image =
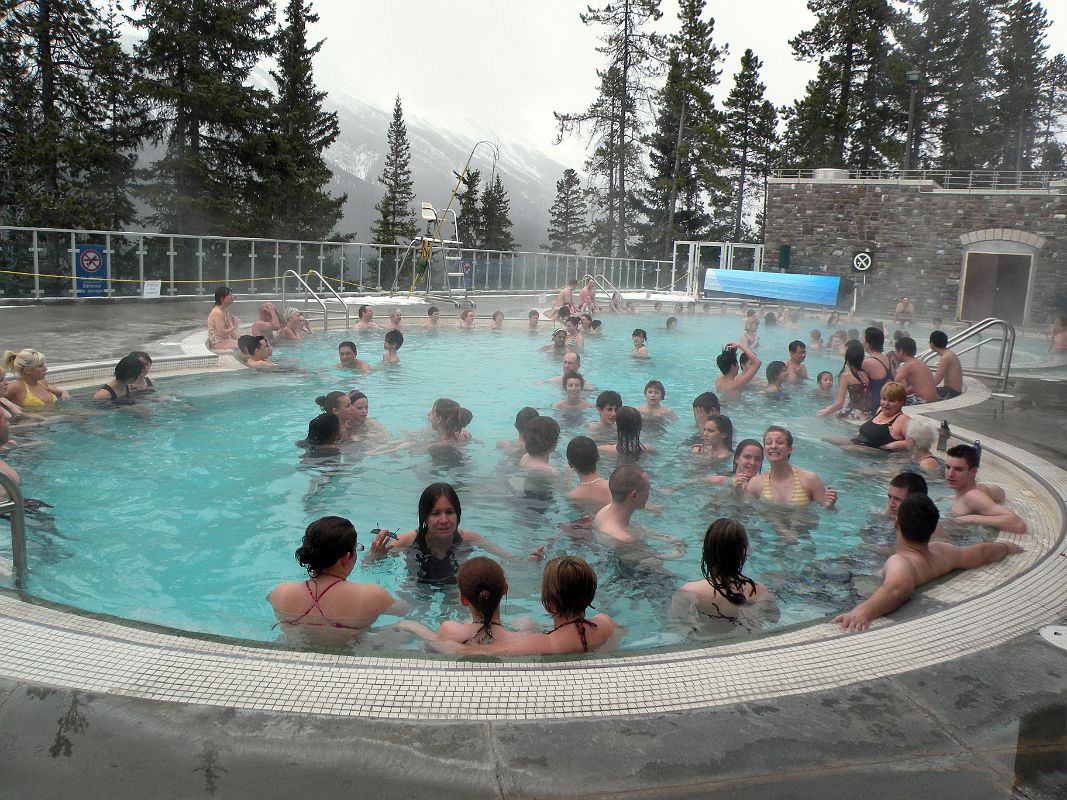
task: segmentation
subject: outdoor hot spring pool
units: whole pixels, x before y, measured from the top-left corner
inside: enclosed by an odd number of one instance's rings
[[[907,458],[845,453],[823,439],[853,433],[844,421],[816,419],[813,411],[830,401],[813,395],[812,382],[775,401],[757,393],[723,407],[735,426],[735,440],[760,437],[767,424],[785,424],[797,439],[792,463],[815,470],[841,493],[837,512],[769,507],[706,484],[662,492],[717,469],[688,452],[695,433],[690,404],[696,395],[714,387],[716,353],[742,330],[740,316],[682,315],[677,333],[664,331],[665,314],[634,315],[604,315],[604,336],[587,340],[582,372],[599,389],[617,389],[627,405],[641,405],[646,381],[659,378],[679,419],[661,428],[648,422],[642,439],[657,449],[643,464],[650,474],[655,511],[637,512],[634,521],[687,542],[686,556],[655,569],[633,567],[591,540],[571,538],[563,528],[581,516],[556,489],[524,475],[496,443],[515,439],[514,414],[528,404],[548,413],[562,391],[544,380],[561,373],[559,357],[537,350],[549,340],[551,325],[531,336],[522,321],[509,321],[504,332],[409,329],[398,365],[359,376],[333,369],[338,341],[354,339],[364,360],[380,360],[382,332],[322,335],[275,352],[275,359],[292,369],[268,375],[252,371],[161,379],[155,396],[135,406],[104,411],[90,410],[83,390],[45,427],[11,434],[25,443],[4,457],[22,474],[24,493],[54,507],[28,516],[30,594],[78,608],[187,631],[266,641],[280,638],[265,594],[278,582],[303,576],[293,554],[309,521],[330,513],[350,517],[366,545],[373,527],[408,530],[417,526],[416,501],[427,483],[446,480],[457,488],[463,505],[462,525],[521,555],[544,545],[546,558],[571,552],[590,561],[600,578],[594,609],[613,616],[626,628],[622,646],[629,650],[722,639],[670,616],[671,595],[683,582],[698,579],[703,530],[718,516],[732,516],[746,523],[751,541],[747,574],[775,591],[783,613],[773,628],[819,619],[849,607],[869,591],[894,538],[883,518],[886,481]],[[406,447],[384,455],[368,455],[352,444],[337,460],[310,460],[296,444],[318,411],[313,399],[331,390],[356,388],[368,394],[372,414],[396,440],[425,434],[427,412],[436,397],[451,397],[473,411],[472,442],[449,458]],[[356,569],[351,580],[376,582],[410,606],[409,616],[434,627],[447,618],[465,619],[454,588],[417,584],[408,573],[405,558],[390,558]],[[549,620],[539,603],[540,563],[518,557],[504,563],[511,589],[502,608],[505,621],[527,615],[543,627]],[[760,357],[785,360],[787,342],[821,326],[814,320],[794,329],[761,328]],[[367,651],[422,650],[408,634],[385,631],[364,636],[357,647]],[[592,408],[579,418],[558,416],[562,430],[555,463],[565,468],[565,444],[596,417]],[[637,326],[648,330],[649,361],[630,359],[630,333]],[[840,369],[840,358],[811,353],[809,372]],[[600,474],[609,475],[614,459],[602,459]]]

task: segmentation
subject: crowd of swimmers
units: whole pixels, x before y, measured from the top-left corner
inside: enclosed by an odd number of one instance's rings
[[[833,348],[844,357],[836,385],[830,372],[817,374],[814,391],[831,401],[816,413],[840,416],[858,424],[856,435],[840,445],[909,453],[910,467],[890,481],[886,515],[895,522],[896,550],[884,566],[882,584],[871,597],[834,620],[848,630],[859,630],[903,604],[918,586],[953,570],[981,566],[1022,550],[1013,540],[958,547],[948,542],[923,476],[942,476],[953,494],[952,517],[959,525],[986,525],[1012,536],[1026,533],[1025,521],[1004,506],[1004,489],[977,481],[980,451],[968,444],[950,447],[942,460],[933,452],[936,429],[926,418],[905,414],[906,405],[954,396],[963,390],[962,371],[941,330],[930,335],[930,346],[941,355],[936,373],[916,358],[916,342],[902,331],[889,357],[883,352],[886,332],[880,324],[832,335],[827,346],[815,330],[807,343],[796,339],[760,375],[759,324],[797,327],[801,315],[794,309],[764,312],[741,303],[742,333],[717,356],[714,390],[700,393],[690,404],[698,435],[686,446],[715,472],[700,480],[770,504],[835,509],[839,494],[815,472],[791,464],[795,441],[787,427],[768,425],[761,438],[734,442],[734,427],[720,403],[743,403],[746,392],[782,395],[787,387],[808,383],[807,351]],[[436,631],[408,619],[396,624],[441,651],[520,655],[579,652],[614,646],[623,632],[607,614],[588,615],[597,590],[597,576],[586,560],[570,555],[551,559],[543,566],[541,602],[552,623],[547,632],[518,627],[501,618],[500,604],[509,587],[501,561],[541,559],[544,548],[513,554],[485,536],[461,527],[462,507],[456,488],[445,482],[426,486],[418,502],[418,527],[407,532],[372,529],[362,562],[402,556],[419,582],[456,584],[470,621],[443,623]],[[660,380],[648,380],[640,407],[624,405],[618,391],[593,387],[580,372],[585,337],[599,335],[597,295],[590,280],[574,300],[575,280],[559,292],[551,310],[530,312],[526,327],[535,333],[544,315],[562,323],[543,350],[560,355],[562,371],[550,381],[560,384],[562,398],[552,407],[565,412],[595,409],[596,419],[566,445],[565,458],[576,483],[567,485],[567,498],[589,512],[589,529],[596,543],[643,564],[681,557],[687,544],[679,538],[649,532],[632,520],[648,503],[652,485],[644,464],[654,449],[640,439],[645,419],[676,420]],[[404,616],[407,609],[380,586],[348,580],[364,549],[350,520],[328,515],[308,525],[296,556],[308,579],[280,584],[267,596],[281,628],[344,638],[360,634],[384,614]],[[743,523],[720,517],[705,529],[701,557],[702,578],[679,587],[671,607],[678,614],[734,622],[757,610],[765,617],[778,613],[773,591],[743,574],[750,546]],[[207,322],[209,347],[239,351],[251,369],[273,369],[271,341],[309,336],[311,327],[301,314],[264,303],[249,335],[239,335],[239,322],[228,310],[233,292],[221,286]],[[369,400],[363,392],[337,390],[315,398],[321,413],[310,422],[303,446],[319,452],[356,440],[387,442],[386,430],[369,416]],[[0,385],[0,444],[7,440],[9,424],[69,396],[47,382],[44,357],[33,350],[4,353],[3,369],[15,378]],[[516,440],[497,445],[516,454],[518,468],[562,483],[567,477],[551,460],[559,444],[560,423],[530,407],[515,414]],[[93,393],[94,402],[123,403],[153,388],[148,354],[137,351],[118,361],[113,378]],[[470,438],[471,411],[442,396],[427,413],[433,445],[461,448]],[[384,363],[396,363],[404,337],[401,311],[393,309],[383,335]],[[336,367],[362,373],[372,368],[348,340],[340,342]],[[641,327],[633,330],[631,356],[648,359],[648,333]],[[356,330],[379,330],[372,306],[360,306]],[[470,329],[477,324],[470,308],[459,315],[455,327]],[[430,307],[423,329],[442,326],[439,309]],[[618,464],[608,476],[600,475],[597,465],[606,454]],[[497,311],[488,326],[499,331],[506,322]],[[626,304],[611,301],[605,310],[626,314]],[[497,558],[469,556],[475,547]],[[835,311],[826,323],[841,324]]]

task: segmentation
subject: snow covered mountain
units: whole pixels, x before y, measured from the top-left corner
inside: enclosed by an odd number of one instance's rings
[[[411,151],[411,167],[416,193],[416,215],[421,202],[430,202],[440,211],[447,202],[456,182],[455,173],[461,169],[476,141],[486,138],[498,145],[501,153],[496,168],[508,194],[514,239],[526,250],[537,250],[546,239],[549,209],[555,197],[555,185],[568,165],[579,169],[581,164],[565,165],[520,137],[497,134],[488,126],[477,133],[471,124],[468,131],[444,130],[404,110]],[[323,106],[338,113],[341,134],[325,156],[334,176],[330,189],[333,193],[348,192],[344,218],[338,226],[340,232],[354,232],[359,241],[369,241],[371,227],[378,216],[374,206],[382,198],[383,188],[377,181],[384,164],[387,130],[393,111],[378,108],[359,98],[335,90],[330,93]],[[491,149],[483,145],[476,154],[471,169],[481,169],[483,187],[493,170]],[[461,237],[464,223],[460,220]]]

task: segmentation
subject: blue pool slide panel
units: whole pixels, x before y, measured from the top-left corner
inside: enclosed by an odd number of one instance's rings
[[[840,280],[839,276],[757,272],[737,270],[708,269],[705,276],[704,290],[746,296],[791,301],[810,304],[833,305],[837,302]]]

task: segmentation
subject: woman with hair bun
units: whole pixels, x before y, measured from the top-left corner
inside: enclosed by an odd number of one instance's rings
[[[777,619],[778,611],[774,596],[767,587],[752,580],[742,573],[748,554],[749,540],[744,525],[731,519],[721,518],[711,523],[705,533],[701,562],[701,570],[705,580],[686,583],[675,595],[672,606],[673,613],[684,616],[695,610],[698,614],[718,620],[726,620],[731,624],[748,622],[749,611],[758,607],[767,618]]]
[[[427,416],[438,443],[463,443],[471,440],[471,434],[464,429],[469,425],[473,418],[472,412],[460,406],[456,401],[446,398],[440,398],[434,402]]]
[[[369,399],[362,391],[353,390],[348,393],[350,404],[348,419],[344,427],[344,431],[349,438],[355,441],[373,437],[378,438],[385,438],[387,433],[383,426],[376,420],[369,417]]]
[[[349,519],[326,515],[306,527],[301,546],[295,552],[296,560],[307,570],[308,580],[281,583],[266,596],[281,626],[307,633],[314,631],[317,638],[349,638],[369,628],[381,613],[403,613],[391,594],[375,584],[355,583],[347,581],[356,564],[357,552],[363,548],[357,542],[357,532]]]
[[[24,349],[18,352],[5,351],[0,366],[0,370],[14,372],[16,380],[9,382],[4,396],[26,411],[37,411],[55,403],[55,401],[69,399],[69,394],[61,388],[50,386],[45,379],[47,368],[43,353],[30,349]]]

